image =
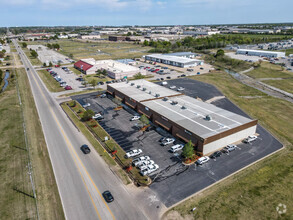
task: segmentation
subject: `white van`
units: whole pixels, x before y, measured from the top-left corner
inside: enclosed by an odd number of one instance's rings
[[[176,153],[175,152],[180,150],[183,149],[184,145],[182,144],[179,144],[172,146],[170,150],[172,153]]]

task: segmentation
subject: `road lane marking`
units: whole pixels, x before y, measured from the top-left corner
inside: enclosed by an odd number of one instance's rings
[[[49,107],[49,109],[60,130],[66,142],[69,146],[70,147],[72,152],[71,153],[73,152],[76,157],[76,159],[73,157],[76,164],[77,165],[76,160],[77,158],[80,164],[83,168],[91,182],[101,198],[104,203],[106,207],[110,213],[113,219],[115,219],[115,218],[109,207],[105,201],[104,199],[90,175],[81,161],[73,147],[64,131],[59,122],[56,116],[44,94],[42,90],[33,73],[32,72],[32,77],[33,77],[35,82],[39,89],[45,101]],[[91,194],[90,193],[83,177],[79,167],[77,166],[81,177],[84,183],[89,194]],[[100,215],[95,204],[91,195],[90,196],[90,197],[97,213],[99,217],[99,219],[101,219]]]

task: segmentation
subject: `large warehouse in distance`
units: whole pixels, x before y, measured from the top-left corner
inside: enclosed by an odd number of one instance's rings
[[[185,142],[192,141],[197,151],[205,155],[209,154],[229,144],[237,142],[256,132],[257,120],[252,120],[215,106],[198,100],[178,92],[144,80],[136,80],[134,81],[124,82],[107,85],[107,92],[113,95],[114,97],[122,100],[122,102],[134,109],[138,112],[147,116],[153,123],[170,132],[175,137]]]
[[[242,49],[238,49],[236,52],[236,54],[240,54],[252,56],[257,56],[270,58],[285,57],[285,52],[272,51],[256,50]]]

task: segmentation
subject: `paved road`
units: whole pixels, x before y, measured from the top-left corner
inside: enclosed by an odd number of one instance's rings
[[[90,145],[82,134],[78,132],[74,126],[69,121],[60,107],[48,91],[29,61],[15,40],[13,41],[19,53],[21,53],[21,59],[26,69],[29,68],[27,72],[33,94],[44,133],[49,153],[66,218],[71,220],[74,219],[146,219],[145,215],[134,201],[132,197],[118,177],[115,176],[97,153],[93,151],[88,155],[83,155],[79,149],[81,145],[85,143]],[[102,197],[101,192],[110,189],[115,199],[113,203],[107,204]]]

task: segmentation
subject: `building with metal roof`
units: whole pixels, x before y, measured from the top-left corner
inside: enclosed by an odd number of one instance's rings
[[[195,57],[197,55],[196,53],[188,52],[175,52],[177,53],[172,53],[164,54],[162,55],[172,56],[176,56],[181,57],[190,58],[190,59]]]
[[[136,110],[141,114],[146,115],[153,123],[170,132],[173,136],[186,142],[191,140],[197,151],[205,155],[213,152],[225,146],[239,141],[256,132],[257,120],[253,120],[223,109],[211,104],[203,102],[178,92],[144,80],[135,80],[133,81],[110,84],[107,87],[107,91],[115,97],[122,100],[122,102]]]
[[[151,61],[159,63],[162,63],[170,65],[184,68],[188,67],[192,67],[203,64],[203,62],[202,60],[186,58],[187,57],[185,57],[176,56],[172,55],[156,54],[153,54],[149,55],[145,55],[145,60]]]
[[[256,50],[242,49],[238,49],[236,52],[236,54],[240,54],[252,56],[256,56],[272,58],[283,57],[285,57],[285,52],[272,51]]]

